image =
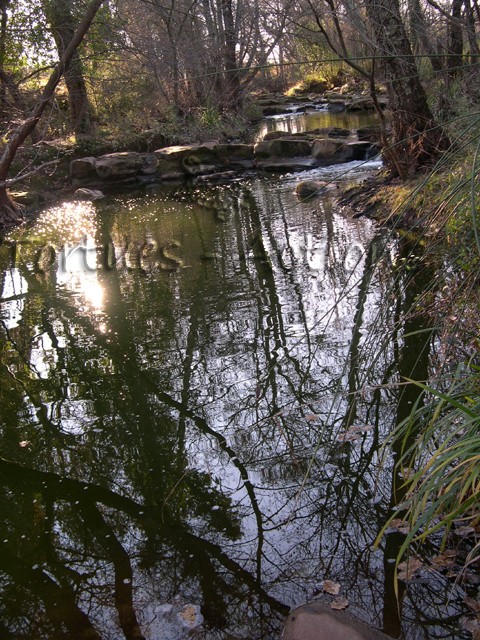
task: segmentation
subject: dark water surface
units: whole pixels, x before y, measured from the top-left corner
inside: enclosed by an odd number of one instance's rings
[[[398,264],[412,247],[377,230],[370,221],[347,219],[329,198],[301,204],[293,193],[296,178],[286,176],[205,188],[179,186],[111,196],[97,204],[71,203],[44,212],[30,227],[11,234],[0,247],[0,477],[0,637],[21,639],[118,638],[159,640],[188,637],[188,620],[204,616],[196,637],[264,640],[276,638],[289,608],[319,593],[324,578],[338,583],[354,614],[398,637],[401,624],[406,638],[459,638],[462,592],[437,573],[425,572],[405,589],[401,582],[401,621],[394,595],[392,562],[403,536],[390,533],[376,551],[371,545],[393,506],[391,461],[378,451],[388,431],[416,398],[413,389],[398,403],[397,380],[406,373],[426,377],[430,346],[421,319],[404,327],[400,318],[431,274],[399,275]]]

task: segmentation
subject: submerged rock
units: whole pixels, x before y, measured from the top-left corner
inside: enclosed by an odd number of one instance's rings
[[[295,191],[297,195],[300,199],[310,198],[324,194],[327,190],[329,185],[325,182],[321,181],[305,181],[299,182],[296,186]]]
[[[104,198],[105,196],[102,191],[93,189],[83,188],[78,188],[74,193],[74,197],[78,200],[96,200]]]

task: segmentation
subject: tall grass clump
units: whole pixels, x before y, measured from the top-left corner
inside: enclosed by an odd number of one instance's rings
[[[473,534],[480,521],[480,368],[471,362],[457,368],[450,380],[444,379],[435,387],[415,382],[423,391],[409,417],[400,424],[392,435],[390,442],[400,453],[397,463],[398,476],[403,478],[403,485],[396,489],[405,495],[391,519],[400,517],[409,523],[409,530],[399,554],[399,559],[413,543],[421,543],[429,536],[442,531],[444,547],[451,529],[456,527]],[[466,565],[480,558],[480,543],[477,539],[467,558]],[[448,383],[448,388],[441,390],[437,388]]]

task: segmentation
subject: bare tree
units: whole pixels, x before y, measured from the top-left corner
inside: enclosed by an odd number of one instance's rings
[[[428,105],[425,91],[421,83],[413,54],[400,13],[399,0],[365,0],[366,12],[375,37],[377,47],[376,52],[382,60],[388,94],[392,125],[392,137],[390,146],[386,153],[388,164],[392,173],[403,179],[414,176],[419,169],[432,164],[449,145],[449,141],[442,129],[435,121]]]
[[[268,1],[226,0],[144,0],[140,3],[132,0],[121,0],[118,5],[120,14],[125,19],[127,36],[135,51],[155,80],[163,98],[173,104],[178,113],[199,106],[212,106],[220,109],[237,109],[241,106],[247,90],[258,71],[257,67],[267,63],[269,57],[283,36],[288,13],[293,4],[293,0],[288,0],[271,5]]]
[[[389,100],[389,117],[392,133],[388,140],[384,132],[385,158],[392,175],[405,179],[417,172],[421,167],[431,164],[449,145],[449,141],[441,128],[435,121],[428,105],[425,91],[420,80],[411,45],[402,19],[398,0],[365,0],[362,7],[348,0],[306,0],[310,22],[304,23],[304,30],[320,34],[323,40],[335,54],[368,80],[373,101],[385,125],[387,121],[376,100],[375,81],[379,76],[379,72],[383,72],[381,78],[386,84]],[[371,58],[371,63],[357,61],[359,55]]]

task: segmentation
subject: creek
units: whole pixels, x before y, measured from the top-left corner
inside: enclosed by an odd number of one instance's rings
[[[0,246],[0,475],[0,636],[7,638],[79,638],[172,640],[184,638],[272,640],[278,637],[289,608],[321,594],[324,579],[338,583],[352,613],[396,638],[462,638],[463,591],[439,572],[427,571],[400,588],[400,608],[394,594],[394,558],[404,537],[393,530],[375,550],[372,544],[399,497],[393,491],[393,464],[380,448],[393,425],[408,412],[416,398],[414,386],[398,387],[401,375],[426,379],[434,340],[425,319],[401,320],[415,297],[434,275],[427,269],[415,270],[416,245],[363,219],[351,219],[340,210],[331,195],[301,203],[294,193],[295,184],[304,177],[341,181],[371,173],[380,164],[356,162],[292,175],[242,178],[225,185],[151,185],[140,191],[118,190],[96,204],[72,202],[45,210],[27,227],[10,233]],[[402,261],[412,265],[408,271],[398,268]]]

